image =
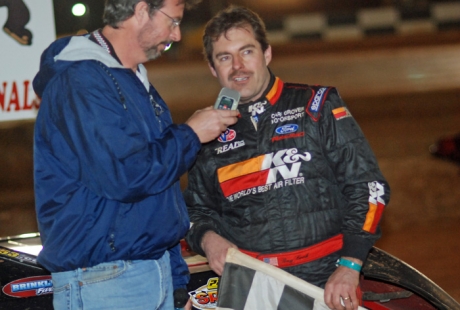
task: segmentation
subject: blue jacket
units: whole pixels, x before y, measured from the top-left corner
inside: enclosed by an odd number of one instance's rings
[[[189,278],[188,269],[181,255],[179,242],[189,228],[190,223],[179,185],[179,178],[191,166],[201,145],[197,136],[189,126],[173,124],[168,107],[148,80],[145,67],[140,65],[137,74],[121,65],[104,49],[85,37],[68,37],[55,41],[42,55],[40,70],[33,82],[34,90],[42,99],[35,126],[34,147],[34,172],[36,209],[43,248],[37,260],[51,272],[66,271],[117,260],[157,259],[169,250],[175,288],[184,287]]]

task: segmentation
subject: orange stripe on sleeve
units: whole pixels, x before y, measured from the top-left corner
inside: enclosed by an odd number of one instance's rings
[[[369,203],[369,210],[366,216],[365,222],[363,228],[363,230],[370,232],[374,219],[377,208],[377,207],[375,204],[371,203]]]
[[[375,204],[371,203],[369,203],[369,210],[366,216],[365,222],[363,228],[363,230],[367,231],[374,234],[376,231],[382,215],[384,209],[384,205],[380,203]]]

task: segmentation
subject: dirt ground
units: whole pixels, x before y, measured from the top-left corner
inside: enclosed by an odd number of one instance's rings
[[[424,274],[440,286],[459,302],[460,300],[460,237],[460,210],[459,206],[460,196],[460,166],[434,158],[428,152],[429,145],[441,136],[452,134],[460,131],[460,92],[456,104],[458,112],[435,117],[427,116],[412,119],[394,118],[384,121],[361,120],[360,123],[363,130],[367,135],[379,160],[381,168],[391,187],[391,199],[384,216],[382,224],[383,235],[376,246],[403,260]],[[441,94],[438,100],[442,100]]]

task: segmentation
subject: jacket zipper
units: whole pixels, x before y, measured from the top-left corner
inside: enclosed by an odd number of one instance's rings
[[[150,95],[150,101],[154,110],[155,116],[158,122],[160,129],[161,133],[163,131],[163,127],[161,118],[160,117],[160,116],[164,111],[160,104],[155,101],[152,95]]]

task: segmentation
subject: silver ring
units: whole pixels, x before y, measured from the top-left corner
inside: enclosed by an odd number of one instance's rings
[[[343,300],[347,300],[351,298],[349,297],[344,297]]]

